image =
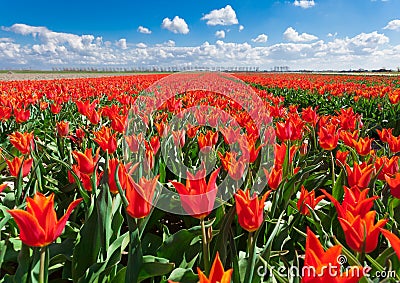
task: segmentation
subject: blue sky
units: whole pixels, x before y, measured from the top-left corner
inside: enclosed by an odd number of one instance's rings
[[[288,66],[292,69],[371,69],[384,67],[394,69],[400,66],[400,0],[339,0],[237,1],[132,1],[124,0],[104,1],[30,1],[25,0],[0,3],[0,69],[16,68],[49,69],[53,67],[77,67],[82,66],[105,67],[168,66],[255,66],[268,70],[275,66]]]

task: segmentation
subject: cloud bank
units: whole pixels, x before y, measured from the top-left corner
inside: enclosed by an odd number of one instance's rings
[[[400,60],[400,45],[394,46],[390,45],[389,38],[385,35],[376,31],[368,33],[361,33],[353,37],[333,37],[326,41],[319,39],[315,36],[303,33],[299,34],[292,28],[285,31],[288,42],[277,43],[269,45],[264,44],[260,47],[258,43],[265,43],[268,39],[267,35],[261,34],[251,41],[239,43],[229,42],[219,39],[214,42],[205,42],[196,46],[177,46],[175,42],[171,40],[151,45],[141,42],[129,42],[125,37],[113,42],[94,35],[81,35],[51,31],[46,27],[39,27],[22,24],[15,24],[9,27],[1,27],[10,36],[0,37],[0,69],[13,68],[51,69],[53,67],[124,67],[128,68],[156,66],[160,67],[181,66],[231,67],[238,66],[256,66],[269,71],[274,66],[289,66],[291,70],[302,69],[316,70],[366,69],[374,69],[384,67],[394,69],[398,67]],[[17,34],[32,40],[19,41],[20,37],[12,37]]]

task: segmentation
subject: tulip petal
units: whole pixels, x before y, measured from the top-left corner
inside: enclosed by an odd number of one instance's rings
[[[17,209],[13,210],[9,210],[10,215],[13,217],[19,228],[20,232],[20,238],[23,243],[29,246],[38,247],[44,246],[49,244],[45,242],[45,232],[40,226],[36,218],[26,211]]]

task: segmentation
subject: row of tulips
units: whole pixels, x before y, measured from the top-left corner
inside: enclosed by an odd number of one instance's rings
[[[371,99],[391,101],[394,112],[397,108],[393,98],[399,87],[391,78],[380,78],[369,88],[372,78],[308,76],[267,77],[240,74],[241,78],[252,84],[262,103],[251,108],[247,85],[225,87],[215,74],[205,79],[212,90],[186,90],[188,77],[171,78],[167,85],[179,91],[167,95],[154,89],[155,98],[140,92],[163,76],[155,75],[120,78],[1,83],[0,111],[5,114],[0,123],[2,129],[1,152],[0,262],[2,282],[255,282],[295,280],[305,282],[379,282],[378,274],[387,274],[385,281],[400,281],[400,241],[398,231],[400,202],[399,137],[396,129],[384,128],[377,129],[369,128],[373,117],[363,116],[350,106],[328,114],[319,107],[300,107],[291,103],[292,91],[319,99],[325,91],[341,98],[347,95],[356,103],[368,92]],[[164,189],[178,194],[180,213],[176,215],[163,209]],[[278,271],[292,268],[314,270],[292,279]],[[183,161],[188,169],[180,173],[167,165],[175,157]],[[189,123],[178,129],[173,121],[176,116]],[[338,93],[339,85],[345,85],[347,94]],[[260,85],[275,92],[260,91]],[[345,256],[347,262],[338,262],[339,256]],[[177,204],[167,198],[169,208]],[[337,87],[327,88],[329,80]],[[226,95],[234,88],[235,96]],[[269,272],[261,274],[262,267]]]

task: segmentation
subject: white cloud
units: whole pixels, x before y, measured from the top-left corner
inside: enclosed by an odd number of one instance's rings
[[[335,33],[331,34],[333,33],[329,33],[328,32],[327,37],[335,37],[339,34],[336,32]]]
[[[394,20],[393,20],[388,23],[384,28],[384,29],[395,30],[400,30],[400,20],[398,19]]]
[[[0,42],[14,42],[14,40],[10,38],[0,38]]]
[[[180,18],[179,16],[175,16],[172,21],[168,18],[164,18],[163,22],[162,23],[162,28],[165,29],[166,29],[176,34],[178,33],[183,34],[187,34],[189,33],[189,29],[187,24],[184,19]]]
[[[145,48],[148,46],[144,43],[138,43],[137,45],[136,43],[136,47],[141,48]]]
[[[264,34],[261,34],[259,35],[255,38],[250,40],[253,42],[259,43],[263,43],[267,42],[268,38],[268,36]]]
[[[222,38],[221,39],[225,38],[225,31],[224,30],[220,30],[215,32],[215,36],[218,38]]]
[[[127,43],[125,38],[123,38],[121,39],[116,42],[116,46],[122,49],[127,49]]]
[[[143,34],[151,34],[152,32],[151,30],[145,27],[141,26],[139,26],[137,30],[139,32]]]
[[[295,0],[293,4],[296,6],[300,7],[304,9],[307,9],[312,7],[316,5],[315,4],[314,0]]]
[[[174,47],[175,45],[175,41],[171,40],[167,40],[169,41],[159,44],[154,45],[157,47]]]
[[[240,25],[239,28],[239,32],[243,31],[244,30],[244,26],[242,25]]]
[[[319,38],[315,36],[310,34],[305,33],[299,34],[296,30],[291,27],[290,27],[286,29],[286,30],[283,34],[285,40],[295,42],[306,42],[313,41],[318,39]]]
[[[209,13],[205,15],[200,19],[203,20],[207,20],[207,25],[213,26],[220,25],[226,26],[231,25],[237,24],[239,23],[235,12],[231,6],[229,5],[228,5],[224,8],[213,10]]]
[[[55,32],[43,27],[22,26],[18,25],[6,28],[4,38],[9,38],[13,40],[0,40],[0,68],[25,68],[50,69],[54,67],[136,67],[144,66],[148,67],[189,66],[229,67],[234,66],[258,66],[262,69],[270,69],[274,66],[289,66],[291,70],[301,69],[318,70],[331,69],[335,70],[348,69],[375,69],[383,67],[395,69],[400,61],[400,45],[390,46],[388,37],[376,31],[369,33],[361,33],[353,37],[331,38],[327,41],[319,40],[311,42],[289,42],[258,46],[253,46],[248,43],[237,43],[218,40],[212,44],[208,42],[193,46],[178,46],[174,41],[170,40],[163,43],[152,45],[144,43],[128,44],[124,38],[112,43],[108,40],[92,35],[79,35]],[[23,34],[30,38],[21,40],[20,37],[13,37],[14,33]]]

